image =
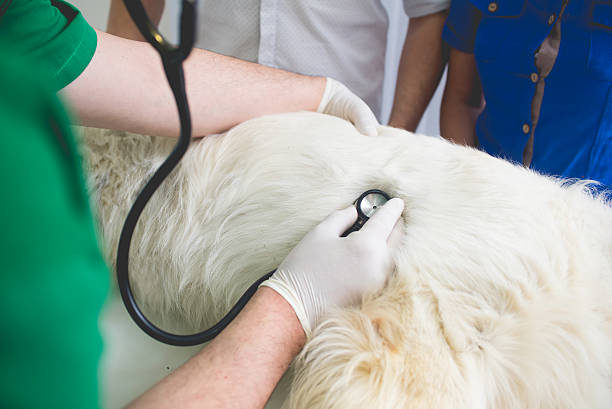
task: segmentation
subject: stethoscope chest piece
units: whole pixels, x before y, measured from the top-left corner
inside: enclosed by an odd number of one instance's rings
[[[356,207],[358,215],[357,221],[346,231],[342,235],[342,237],[346,237],[351,233],[360,229],[365,223],[371,217],[376,213],[378,209],[384,205],[391,197],[383,191],[378,189],[372,189],[364,192],[356,199],[354,203]]]

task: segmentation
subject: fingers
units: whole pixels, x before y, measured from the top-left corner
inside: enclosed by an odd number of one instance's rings
[[[327,78],[324,92],[316,112],[324,113],[340,117],[353,123],[357,130],[361,133],[368,136],[377,136],[379,124],[374,114],[365,102],[351,91],[343,84],[331,78]]]
[[[364,225],[361,230],[364,233],[373,235],[377,238],[384,240],[388,238],[404,208],[404,201],[398,198],[392,198],[381,207]]]
[[[362,134],[368,136],[377,136],[378,132],[377,128],[379,125],[377,120],[374,114],[364,102],[360,100],[356,102],[359,105],[355,107],[355,117],[351,119],[354,124],[355,128]]]
[[[339,236],[350,227],[354,224],[357,218],[357,212],[355,207],[356,206],[352,205],[347,208],[340,210],[335,211],[328,216],[320,225],[321,228],[325,229],[325,231],[336,236]]]

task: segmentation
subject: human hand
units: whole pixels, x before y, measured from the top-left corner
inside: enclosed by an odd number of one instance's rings
[[[402,199],[395,198],[390,200],[371,217],[360,230],[352,233],[346,237],[339,237],[356,221],[357,213],[354,206],[334,212],[305,236],[284,260],[270,279],[261,284],[275,290],[291,305],[308,337],[322,314],[329,308],[335,306],[346,306],[358,303],[365,292],[372,292],[381,289],[393,268],[391,255],[387,241],[404,207]]]
[[[324,93],[320,103],[318,107],[317,112],[336,116],[352,122],[359,132],[365,135],[372,136],[377,136],[377,131],[378,121],[371,110],[366,103],[353,93],[343,84],[329,77],[326,80],[326,85]]]

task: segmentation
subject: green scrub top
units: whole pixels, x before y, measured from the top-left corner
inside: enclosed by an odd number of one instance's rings
[[[80,12],[70,4],[62,1],[40,0],[11,0],[7,8],[0,6],[0,41],[3,41],[19,54],[26,56],[44,78],[44,82],[54,91],[58,91],[77,78],[90,62],[96,49],[97,37],[95,30],[88,24]]]
[[[95,33],[75,10],[64,3],[32,0],[14,0],[0,19],[0,167],[2,193],[0,203],[0,369],[0,407],[16,409],[25,408],[97,408],[99,404],[97,372],[102,346],[98,318],[108,290],[109,273],[99,252],[76,144],[70,131],[68,117],[53,92],[71,81],[83,71],[95,50]]]

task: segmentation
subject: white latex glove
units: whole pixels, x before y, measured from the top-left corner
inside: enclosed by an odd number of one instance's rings
[[[364,292],[375,292],[383,287],[386,279],[394,268],[387,241],[405,205],[401,199],[395,198],[390,200],[369,219],[361,229],[344,238],[340,237],[356,220],[357,212],[354,206],[333,213],[306,235],[290,253],[269,280],[260,285],[272,288],[288,301],[294,310],[308,338],[318,320],[327,309],[334,306],[347,306],[359,303]]]
[[[343,84],[329,77],[326,80],[326,87],[322,98],[317,110],[317,112],[336,116],[352,122],[359,132],[365,135],[374,136],[378,134],[377,130],[378,122],[374,114],[365,102],[353,93]]]

